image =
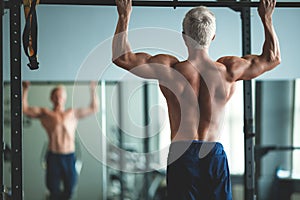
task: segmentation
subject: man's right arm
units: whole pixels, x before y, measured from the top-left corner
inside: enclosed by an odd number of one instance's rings
[[[23,88],[22,103],[22,105],[23,113],[29,117],[33,118],[37,118],[41,117],[41,116],[43,112],[43,108],[37,107],[33,107],[29,106],[28,101],[28,92],[30,83],[28,81],[24,81],[22,84]]]
[[[262,22],[264,28],[265,40],[263,46],[261,55],[247,55],[241,58],[237,57],[224,57],[219,59],[218,61],[224,64],[227,68],[228,73],[230,77],[227,77],[233,81],[242,80],[249,80],[254,78],[258,76],[267,71],[271,70],[280,64],[281,58],[279,44],[277,36],[273,26],[272,19],[272,15],[276,4],[276,0],[261,0],[258,8],[258,12]]]
[[[112,43],[112,59],[113,63],[122,68],[138,76],[143,78],[163,80],[167,77],[171,77],[173,70],[170,69],[174,64],[178,62],[177,58],[173,56],[165,54],[159,54],[153,56],[149,54],[144,52],[140,52],[134,53],[131,48],[128,39],[128,27],[132,9],[132,0],[116,0],[117,9],[118,13],[118,20]]]

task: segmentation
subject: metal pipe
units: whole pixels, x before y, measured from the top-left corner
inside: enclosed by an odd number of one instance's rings
[[[60,84],[65,85],[88,85],[92,82],[90,81],[98,81],[98,83],[106,82],[104,83],[107,85],[114,85],[118,83],[117,81],[110,81],[94,80],[87,80],[71,81],[73,80],[68,81],[62,80],[63,81],[58,80],[48,81],[44,80],[46,81],[29,81],[30,83],[30,85],[40,85],[38,86],[45,85],[56,85]],[[10,82],[6,81],[4,81],[4,84],[10,84]]]
[[[244,91],[243,90],[244,101],[244,149],[245,161],[244,184],[244,200],[256,200],[255,193],[254,158],[254,137],[255,135],[253,125],[253,115],[252,92],[252,84],[251,80],[243,81],[243,85]],[[243,51],[243,55],[247,55],[251,54],[251,26],[250,7],[244,7],[241,9],[242,31],[242,37],[243,45],[242,47]],[[248,0],[242,0],[242,2],[251,2]]]
[[[232,7],[236,8],[247,7],[258,7],[259,3],[260,2],[251,2],[239,1],[241,2],[233,1],[178,1],[174,0],[176,1],[133,1],[132,4],[134,6],[157,7],[174,7],[172,8],[181,7],[193,7],[201,5],[211,7]],[[65,0],[67,1],[59,0],[40,0],[40,4],[48,4],[71,5],[88,5],[109,6],[115,6],[115,0]],[[300,2],[277,2],[275,7],[300,7]]]
[[[21,16],[21,5],[19,0],[13,0],[12,3],[13,3],[10,9],[10,66],[11,94],[11,121],[14,123],[11,123],[11,139],[12,155],[11,168],[12,174],[11,178],[12,182],[12,199],[17,200],[23,199],[23,181],[22,150],[23,152],[22,143],[22,134],[23,136],[22,127],[22,113],[21,90],[22,92],[21,83],[22,78],[21,73]]]
[[[119,199],[123,200],[124,198],[125,187],[124,174],[123,169],[124,171],[125,157],[124,159],[125,153],[122,152],[126,151],[124,149],[124,137],[122,127],[123,129],[124,123],[123,114],[124,110],[122,100],[123,102],[124,94],[124,86],[122,82],[119,82],[118,85],[118,93],[119,97],[118,100],[119,118],[119,134],[119,146],[118,146],[120,149],[121,150],[119,163],[120,171],[119,169],[120,187],[120,192]]]
[[[56,85],[60,84],[65,85],[89,85],[92,80],[90,81],[71,81],[73,80],[67,81],[63,80],[61,81],[57,80],[49,81],[44,80],[46,81],[29,81],[30,83],[30,85]]]
[[[0,121],[1,125],[0,132],[0,157],[1,161],[0,166],[0,190],[0,200],[3,200],[4,198],[4,173],[3,168],[4,156],[3,152],[4,148],[4,120],[3,113],[4,109],[3,94],[3,36],[1,33],[0,44],[1,48],[0,63],[0,68],[1,66],[0,73],[1,86],[0,89],[0,102],[1,106]],[[4,2],[1,0],[0,5],[1,18],[0,21],[0,30],[2,34],[3,32],[3,22]]]
[[[149,105],[149,86],[147,82],[144,82],[144,91],[143,89],[144,95],[144,126],[145,132],[143,144],[144,146],[144,152],[146,156],[145,158],[146,164],[146,172],[144,175],[144,181],[145,185],[144,186],[146,189],[146,191],[149,187],[149,172],[148,174],[150,162],[148,154],[150,151],[149,142],[150,144],[149,127],[149,119],[148,115]],[[147,194],[147,192],[145,196],[144,195],[144,200],[148,200],[149,198]]]

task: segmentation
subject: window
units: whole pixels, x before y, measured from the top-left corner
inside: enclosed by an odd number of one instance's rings
[[[244,135],[243,131],[244,121],[244,115],[243,106],[244,102],[243,97],[243,82],[239,81],[236,85],[236,89],[234,94],[228,103],[226,108],[225,119],[223,127],[223,131],[221,141],[227,154],[230,168],[231,174],[244,174]]]

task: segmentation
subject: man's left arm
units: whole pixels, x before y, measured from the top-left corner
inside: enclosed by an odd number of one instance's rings
[[[92,81],[90,84],[90,86],[91,102],[89,107],[85,108],[76,109],[75,111],[75,115],[77,119],[83,118],[92,114],[98,112],[99,108],[99,98],[96,90],[97,84],[97,82]]]

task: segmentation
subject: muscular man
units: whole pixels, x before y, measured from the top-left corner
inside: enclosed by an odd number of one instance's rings
[[[117,8],[119,16],[112,44],[113,62],[118,66],[144,78],[157,79],[161,90],[167,102],[168,107],[171,132],[171,144],[168,159],[167,177],[168,199],[173,200],[198,199],[209,200],[217,199],[219,200],[232,199],[230,177],[226,155],[219,140],[224,112],[224,108],[234,92],[235,83],[240,80],[250,80],[272,69],[281,63],[280,52],[278,40],[272,24],[272,15],[276,4],[275,0],[261,0],[258,10],[264,29],[265,39],[261,55],[247,55],[242,57],[232,56],[221,57],[216,62],[210,58],[208,53],[211,41],[214,39],[216,26],[214,14],[208,9],[202,6],[191,9],[186,14],[182,24],[183,28],[182,35],[188,51],[188,58],[184,61],[179,61],[175,56],[162,54],[152,56],[142,52],[136,53],[132,52],[128,39],[128,26],[132,8],[132,0],[116,0]]]
[[[23,82],[23,113],[29,117],[39,119],[48,136],[48,146],[47,159],[46,184],[49,191],[51,200],[70,199],[74,191],[77,180],[77,174],[75,168],[75,133],[78,122],[78,120],[97,112],[98,110],[98,96],[96,90],[96,83],[92,82],[90,86],[91,94],[91,102],[89,107],[74,109],[73,108],[65,109],[65,105],[67,96],[64,86],[60,85],[56,87],[51,91],[50,98],[53,104],[53,108],[49,109],[44,107],[29,106],[27,98],[28,96],[29,82]],[[64,192],[60,191],[61,180],[63,182]]]

